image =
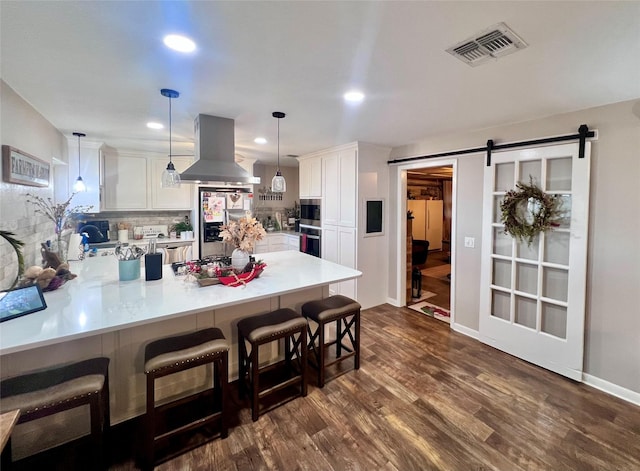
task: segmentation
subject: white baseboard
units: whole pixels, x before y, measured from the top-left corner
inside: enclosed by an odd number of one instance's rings
[[[586,373],[583,373],[582,379],[585,384],[626,401],[634,404],[640,406],[640,393],[631,390]]]
[[[387,301],[387,303],[395,307],[402,307],[398,299],[394,298],[389,298],[388,296]]]
[[[480,339],[479,338],[479,332],[475,330],[469,328],[457,323],[454,323],[450,325],[452,329],[458,332],[468,336],[476,340]]]

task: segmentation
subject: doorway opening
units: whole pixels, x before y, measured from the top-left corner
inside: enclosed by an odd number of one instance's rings
[[[411,295],[407,292],[406,305],[416,311],[446,322],[451,323],[452,269],[452,246],[453,188],[454,164],[436,165],[407,169],[406,174],[407,189],[406,194],[406,204],[408,213],[407,230],[407,252],[411,251],[411,279]]]

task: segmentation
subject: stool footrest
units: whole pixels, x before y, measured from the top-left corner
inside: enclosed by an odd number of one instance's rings
[[[258,395],[260,399],[261,398],[265,397],[275,392],[279,391],[288,387],[299,383],[301,379],[301,375],[298,375],[282,382],[278,384],[260,391]]]
[[[181,426],[154,437],[154,442],[159,442],[166,439],[171,438],[179,434],[199,428],[205,425],[219,420],[221,416],[222,412],[220,411],[202,418],[197,419],[197,420],[187,424]]]
[[[173,409],[179,406],[192,402],[203,394],[203,392],[208,392],[206,391],[195,393],[187,396],[172,400],[168,402],[159,404],[155,406],[156,413],[164,413]]]

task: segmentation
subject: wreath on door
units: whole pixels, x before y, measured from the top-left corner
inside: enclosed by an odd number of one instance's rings
[[[533,181],[530,177],[530,184],[516,183],[516,189],[508,191],[500,205],[501,213],[501,221],[504,225],[504,232],[521,241],[526,241],[529,246],[540,232],[547,232],[558,226],[557,220],[561,215],[561,199],[556,195],[545,194]]]

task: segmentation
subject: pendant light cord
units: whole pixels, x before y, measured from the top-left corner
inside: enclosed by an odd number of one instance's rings
[[[81,173],[80,168],[81,163],[80,154],[80,133],[77,134],[78,140],[78,174],[80,177]]]
[[[277,170],[280,171],[279,166],[279,156],[280,152],[279,141],[279,135],[280,133],[279,128],[280,118],[278,118],[277,121],[278,125],[277,126],[277,166],[278,164]]]
[[[169,97],[169,129],[170,135],[169,150],[170,164],[172,161],[172,102],[172,97]]]

